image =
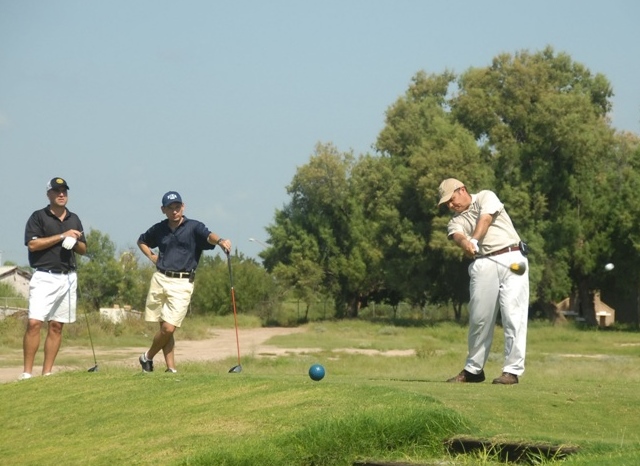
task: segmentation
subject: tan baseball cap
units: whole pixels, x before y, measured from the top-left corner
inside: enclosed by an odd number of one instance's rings
[[[462,182],[453,178],[449,178],[442,181],[439,187],[439,192],[440,198],[438,206],[449,201],[453,193],[458,189],[465,186]]]

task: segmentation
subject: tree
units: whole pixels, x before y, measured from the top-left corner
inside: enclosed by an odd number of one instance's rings
[[[449,214],[437,208],[437,188],[443,179],[451,177],[462,179],[469,186],[489,185],[493,174],[483,159],[472,133],[452,118],[447,97],[455,77],[450,71],[435,76],[420,72],[415,75],[407,92],[387,112],[386,123],[377,140],[376,148],[381,155],[390,159],[400,187],[395,202],[397,217],[393,221],[398,240],[386,250],[391,288],[399,290],[402,297],[421,307],[428,302],[434,303],[453,302],[458,319],[462,305],[468,298],[466,263],[461,251],[447,240],[446,227]]]
[[[390,252],[402,242],[407,225],[403,224],[397,208],[402,192],[401,174],[395,171],[391,160],[387,157],[376,157],[368,155],[359,158],[357,164],[353,167],[350,186],[350,197],[360,216],[359,220],[353,223],[353,232],[365,269],[365,277],[361,305],[367,305],[369,301],[384,302],[396,307],[400,300],[403,282],[401,276],[394,272],[394,256]]]
[[[359,309],[366,301],[368,296],[380,287],[378,266],[382,256],[373,242],[374,230],[365,215],[364,206],[357,194],[358,175],[352,177],[353,171],[359,164],[351,153],[341,153],[331,144],[319,144],[308,164],[299,168],[288,188],[292,201],[276,214],[275,223],[267,228],[272,247],[263,252],[266,268],[294,289],[295,293],[309,304],[315,295],[333,295],[338,317],[357,317]]]
[[[197,314],[207,314],[226,315],[232,312],[230,288],[231,285],[227,261],[217,254],[213,257],[207,256],[202,257],[196,273],[195,285],[191,303],[191,311]],[[237,313],[263,309],[276,301],[277,292],[275,282],[268,274],[255,260],[245,257],[241,254],[230,255]]]
[[[87,253],[83,256],[79,256],[78,267],[78,299],[86,304],[89,308],[97,311],[102,306],[111,306],[119,295],[119,285],[123,279],[123,272],[115,256],[116,247],[107,234],[103,234],[98,230],[91,229],[86,236],[87,242]]]
[[[325,271],[318,245],[318,238],[314,237],[313,233],[306,230],[303,221],[296,221],[300,217],[291,205],[287,205],[281,210],[276,212],[274,224],[267,227],[273,246],[260,254],[264,259],[265,267],[285,289],[293,289],[295,297],[302,300],[308,308],[311,304],[322,291],[330,287],[325,283]]]
[[[500,54],[487,67],[471,68],[458,77],[448,71],[438,74],[416,73],[406,93],[387,109],[385,126],[376,140],[376,156],[341,153],[331,144],[318,145],[308,164],[299,168],[288,190],[292,201],[276,214],[274,224],[267,228],[272,246],[261,253],[267,269],[289,284],[302,299],[311,300],[315,292],[333,295],[338,317],[357,317],[358,309],[372,299],[396,304],[402,299],[416,306],[452,302],[459,320],[463,303],[468,300],[467,261],[445,233],[450,214],[436,208],[438,184],[447,177],[462,179],[473,193],[487,188],[496,192],[507,208],[519,233],[530,246],[531,303],[534,313],[572,293],[581,298],[583,316],[595,323],[591,294],[609,280],[600,269],[611,258],[634,265],[640,250],[640,203],[636,195],[640,182],[638,171],[640,160],[637,138],[614,133],[606,116],[611,109],[612,89],[607,79],[549,47],[537,53]],[[640,292],[640,276],[635,272],[625,278],[628,287]]]
[[[640,270],[637,265],[640,258],[640,204],[637,199],[640,188],[640,137],[631,133],[624,132],[616,134],[615,142],[610,159],[612,163],[606,174],[608,181],[615,191],[615,195],[604,222],[611,222],[610,253],[607,259],[615,264],[615,273],[597,273],[598,284],[609,289],[614,300],[614,307],[626,307],[632,312],[626,318],[635,323],[636,328],[640,328]],[[621,313],[617,312],[617,319],[621,317]]]
[[[115,301],[122,305],[129,305],[134,309],[141,311],[145,308],[147,292],[152,274],[155,272],[155,266],[144,258],[144,264],[140,265],[138,258],[134,250],[127,250],[120,254],[118,261],[119,268],[122,273],[121,278],[117,285],[117,294]]]
[[[532,301],[546,302],[559,299],[572,291],[568,288],[572,283],[584,306],[584,316],[595,322],[591,298],[592,277],[598,264],[610,253],[611,224],[602,221],[616,195],[606,176],[610,167],[613,133],[605,117],[610,108],[611,87],[602,74],[593,76],[583,65],[574,62],[565,54],[557,54],[549,47],[538,53],[521,52],[514,55],[503,54],[495,58],[488,68],[473,68],[464,73],[459,80],[460,93],[451,101],[453,114],[459,122],[472,131],[495,175],[495,186],[520,232],[533,245],[532,278]],[[551,272],[542,279],[538,263]]]

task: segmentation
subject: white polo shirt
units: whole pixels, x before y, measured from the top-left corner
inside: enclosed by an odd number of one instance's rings
[[[502,203],[494,192],[488,190],[484,190],[475,194],[471,194],[471,203],[467,211],[453,215],[448,224],[448,235],[450,239],[455,232],[464,234],[469,240],[475,229],[479,217],[484,214],[489,214],[494,216],[494,220],[489,227],[485,236],[482,241],[478,243],[480,255],[485,255],[519,243],[520,239],[509,216],[506,212]]]

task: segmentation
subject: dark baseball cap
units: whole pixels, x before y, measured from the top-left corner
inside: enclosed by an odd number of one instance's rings
[[[181,197],[179,193],[175,191],[170,191],[166,193],[165,193],[163,197],[162,198],[162,207],[166,207],[173,203],[182,203],[182,201]]]
[[[46,190],[48,191],[52,189],[63,188],[68,189],[66,190],[70,189],[67,183],[64,179],[59,177],[55,177],[48,182],[46,186]]]

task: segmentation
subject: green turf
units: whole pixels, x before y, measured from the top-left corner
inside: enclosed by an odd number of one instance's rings
[[[496,464],[491,452],[451,457],[444,448],[443,440],[461,435],[501,442],[535,442],[579,447],[579,452],[561,463],[571,465],[640,465],[640,428],[636,410],[640,401],[638,333],[591,331],[533,323],[530,327],[527,370],[518,386],[496,386],[491,384],[453,385],[442,382],[461,369],[465,350],[466,328],[452,324],[436,324],[419,328],[357,322],[326,322],[307,325],[307,333],[273,338],[270,344],[321,349],[313,352],[276,357],[244,356],[240,375],[226,373],[236,360],[182,364],[180,374],[144,374],[113,362],[101,363],[100,372],[70,371],[48,377],[0,385],[2,438],[0,452],[5,464],[27,464],[316,465],[345,465],[366,459],[435,464]],[[492,356],[486,368],[488,379],[500,374],[501,338],[498,328]],[[387,351],[413,349],[415,356],[363,355],[334,350],[345,348]],[[307,372],[310,364],[322,363],[327,374],[321,382],[310,381]],[[554,464],[560,461],[537,459],[538,464]]]

